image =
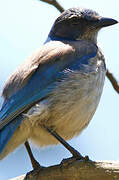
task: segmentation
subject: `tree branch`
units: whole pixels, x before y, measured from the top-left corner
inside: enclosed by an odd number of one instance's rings
[[[44,168],[40,170],[36,170],[32,171],[26,175],[18,177],[11,180],[119,180],[119,161],[112,161],[114,162],[108,161],[102,161],[96,162],[90,161],[72,160],[71,158],[67,160],[58,165],[53,166]]]
[[[41,0],[39,1],[45,2],[49,4],[54,6],[55,7],[62,13],[64,10],[64,8],[55,0]]]
[[[111,72],[108,71],[110,70],[107,70],[106,75],[107,77],[110,81],[113,87],[118,94],[119,92],[119,84]]]

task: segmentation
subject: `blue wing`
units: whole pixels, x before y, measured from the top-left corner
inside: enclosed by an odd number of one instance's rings
[[[53,90],[56,86],[57,81],[67,77],[69,72],[65,70],[67,69],[71,69],[69,70],[74,71],[81,69],[82,69],[84,64],[88,64],[91,58],[95,57],[97,53],[97,47],[95,46],[91,49],[90,54],[88,51],[87,55],[85,52],[85,55],[81,52],[79,56],[71,56],[63,57],[58,55],[57,57],[55,54],[55,61],[52,60],[50,63],[48,60],[43,64],[41,63],[36,70],[29,79],[28,79],[26,84],[20,89],[6,100],[5,101],[0,112],[0,151],[2,151],[9,140],[16,129],[20,124],[23,119],[22,114],[25,110],[27,110],[31,107],[36,103],[47,97]],[[65,61],[61,61],[64,57]]]

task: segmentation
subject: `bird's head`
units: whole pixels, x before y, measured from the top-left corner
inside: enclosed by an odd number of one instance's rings
[[[113,19],[109,18],[106,18],[101,16],[96,12],[92,10],[88,9],[80,8],[70,8],[62,13],[56,20],[53,26],[49,35],[52,38],[61,38],[69,40],[80,40],[85,39],[93,41],[96,43],[97,39],[97,36],[98,32],[101,28],[109,26],[117,23],[117,21]]]

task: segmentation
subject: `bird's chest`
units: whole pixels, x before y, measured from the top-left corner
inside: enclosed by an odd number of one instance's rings
[[[52,93],[48,99],[45,103],[41,104],[37,110],[37,114],[35,118],[37,122],[37,126],[34,126],[33,130],[32,131],[32,140],[34,140],[42,146],[42,145],[51,144],[57,143],[57,141],[49,135],[48,137],[48,133],[45,130],[41,128],[42,123],[49,127],[54,128],[54,130],[58,133],[65,139],[70,139],[74,136],[80,134],[81,131],[87,126],[96,110],[97,106],[99,102],[103,87],[104,83],[105,73],[100,67],[100,69],[98,73],[93,73],[89,75],[83,74],[76,74],[72,76],[62,83],[57,85],[57,87]],[[34,120],[33,116],[31,116],[31,119]],[[40,142],[39,140],[40,137]]]
[[[54,128],[54,130],[66,139],[71,139],[73,136],[78,134],[87,126],[96,110],[98,104],[101,96],[104,83],[105,75],[105,71],[104,64],[102,61],[98,61],[94,66],[95,67],[91,66],[91,71],[86,71],[89,69],[88,64],[85,68],[85,71],[77,71],[69,73],[69,75],[65,78],[60,81],[57,81],[56,86],[56,88],[50,94],[47,99],[42,102],[41,102],[36,106],[32,107],[28,114],[31,114],[30,119],[34,125],[33,126],[32,135],[32,139],[42,139],[43,144],[51,143],[56,143],[50,136],[48,140],[47,132],[43,129],[42,128],[42,124],[44,124],[49,127]]]
[[[60,130],[61,129],[62,132],[64,127],[65,131],[66,133],[66,127],[69,132],[70,132],[73,128],[76,134],[76,131],[81,131],[82,128],[87,125],[90,120],[92,117],[96,109],[99,102],[103,87],[104,83],[105,73],[101,67],[99,70],[98,68],[98,72],[94,72],[89,74],[81,73],[75,73],[70,76],[57,86],[57,87],[50,97],[49,102],[50,102],[50,106],[51,120],[55,122],[53,122],[54,126]]]

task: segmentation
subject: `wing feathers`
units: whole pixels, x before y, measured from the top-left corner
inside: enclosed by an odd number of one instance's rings
[[[63,60],[65,59],[60,57],[65,57],[65,54],[70,54],[74,51],[72,47],[63,43],[57,41],[57,43],[51,42],[50,42],[46,44],[40,48],[30,57],[24,61],[8,79],[3,89],[2,95],[3,95],[5,99],[8,99],[11,95],[15,93],[24,86],[36,70],[39,66],[44,64],[53,63],[53,61],[56,61],[56,59],[60,60],[64,59]]]
[[[53,90],[56,86],[56,82],[60,79],[61,80],[65,77],[66,77],[65,69],[69,68],[73,71],[81,70],[83,62],[84,63],[90,63],[90,58],[92,58],[96,56],[98,48],[94,44],[90,44],[86,42],[85,46],[83,45],[82,47],[82,43],[81,41],[81,46],[79,48],[79,43],[77,43],[77,47],[62,42],[54,41],[55,42],[50,42],[46,44],[42,47],[32,56],[23,63],[18,68],[12,75],[7,82],[3,90],[3,94],[5,98],[5,101],[0,112],[0,129],[1,129],[23,112],[29,108],[35,103],[42,100],[42,99],[47,97]]]

